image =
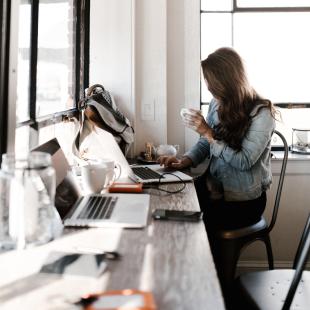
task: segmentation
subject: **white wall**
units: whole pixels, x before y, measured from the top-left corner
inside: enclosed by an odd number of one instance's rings
[[[200,109],[200,0],[184,0],[184,8],[185,12],[184,27],[185,36],[184,51],[185,60],[184,58],[185,67],[184,74],[185,84],[185,106]],[[193,145],[198,139],[198,136],[193,130],[185,129],[185,149],[187,149]]]
[[[135,65],[135,101],[136,105],[135,126],[136,133],[135,148],[136,153],[143,150],[146,141],[154,142],[155,144],[167,142],[167,30],[167,6],[165,0],[137,0],[135,3]]]
[[[133,123],[136,133],[135,143],[133,153],[137,154],[144,149],[145,142],[150,141],[156,145],[164,143],[179,144],[182,153],[186,146],[192,145],[198,138],[197,134],[183,127],[179,114],[180,109],[184,106],[199,107],[200,98],[199,87],[200,61],[199,63],[200,40],[199,35],[200,19],[199,0],[130,0],[126,1],[118,0],[91,0],[90,77],[90,84],[101,83],[115,95],[119,107],[129,118]]]
[[[179,117],[179,111],[182,106],[200,108],[200,0],[91,0],[91,22],[90,79],[91,83],[101,83],[114,94],[120,107],[132,121],[136,130],[136,141],[134,149],[135,155],[143,150],[145,141],[151,141],[157,144],[162,143],[179,144],[182,150],[187,149],[197,141],[198,135],[184,128]],[[310,161],[295,161],[289,161],[287,176],[285,180],[278,220],[272,235],[272,240],[276,264],[289,264],[296,250],[297,243],[309,209],[310,193],[308,186],[310,179]],[[247,250],[242,257],[243,264],[259,264],[266,265],[266,256],[264,248],[258,243]],[[266,214],[270,216],[275,186],[269,194]],[[277,161],[273,164],[275,184],[277,180]]]
[[[128,117],[132,121],[134,117],[135,108],[133,96],[133,81],[132,77],[134,70],[133,47],[133,14],[132,1],[116,0],[91,0],[90,37],[90,85],[95,84],[101,84],[113,94],[119,107]]]

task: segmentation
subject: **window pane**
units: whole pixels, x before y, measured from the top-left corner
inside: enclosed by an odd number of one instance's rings
[[[285,137],[287,141],[287,142],[290,146],[292,143],[292,128],[307,129],[309,129],[310,109],[308,108],[296,108],[292,109],[288,108],[276,108],[280,111],[281,115],[281,119],[280,120],[276,122],[276,129],[282,133]],[[278,145],[282,145],[281,141],[272,144]]]
[[[287,7],[305,7],[310,6],[310,0],[237,0],[237,7]]]
[[[16,116],[16,121],[19,122],[25,121],[29,119],[29,92],[30,70],[30,32],[31,10],[30,0],[28,1],[21,1],[19,8],[19,26],[18,35],[19,33],[18,42],[18,61],[17,88]]]
[[[202,13],[201,16],[201,58],[204,59],[211,53],[217,49],[221,47],[227,46],[231,46],[232,42],[232,28],[231,30],[232,17],[231,13]],[[204,83],[202,78],[201,90],[202,102],[209,102],[212,97]]]
[[[202,105],[201,106],[201,110],[202,114],[206,119],[208,112],[209,108],[209,104],[204,104]]]
[[[74,21],[73,14],[74,10],[73,5],[74,0],[65,0],[53,3],[45,0],[39,2],[38,48],[37,81],[37,107],[36,115],[40,116],[69,109],[73,107],[74,81],[74,46],[75,42],[74,31]]]
[[[234,23],[234,46],[236,49],[246,61],[247,68],[250,81],[256,90],[264,96],[276,103],[287,102],[295,103],[306,102],[310,102],[309,82],[310,62],[310,43],[309,39],[310,19],[310,12],[292,13],[241,13],[235,14]]]
[[[201,0],[201,10],[212,11],[231,11],[232,9],[232,0]]]

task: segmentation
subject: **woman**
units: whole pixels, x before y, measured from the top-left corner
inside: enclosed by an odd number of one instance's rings
[[[185,124],[201,135],[200,140],[180,159],[169,156],[159,158],[159,164],[180,169],[192,166],[196,166],[210,156],[210,164],[204,175],[198,178],[195,183],[201,209],[204,213],[204,218],[209,235],[212,234],[213,229],[224,228],[232,229],[249,225],[259,221],[266,204],[266,191],[270,186],[272,179],[270,163],[270,141],[275,125],[275,111],[271,102],[259,96],[249,84],[247,79],[242,61],[239,55],[232,48],[220,48],[206,58],[201,63],[204,79],[209,90],[214,97],[210,103],[209,110],[206,121],[200,112],[191,109],[185,117]]]

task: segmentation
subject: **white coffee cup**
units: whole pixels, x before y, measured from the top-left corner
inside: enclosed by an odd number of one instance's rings
[[[105,165],[108,169],[107,182],[107,186],[111,185],[115,180],[118,180],[121,175],[121,166],[112,159],[104,158],[100,158],[102,159],[96,159],[88,161],[92,164],[96,164]]]
[[[196,130],[197,128],[196,126],[192,124],[193,120],[193,118],[192,117],[197,115],[202,113],[200,112],[202,111],[189,108],[182,108],[180,112],[180,114],[182,118],[183,124],[187,127],[191,129]]]
[[[82,166],[81,169],[82,180],[83,186],[86,192],[89,193],[99,193],[106,187],[108,183],[108,179],[109,169],[106,165],[102,164],[87,164],[89,165]]]
[[[201,110],[197,110],[189,108],[183,108],[180,110],[180,114],[184,122],[186,120],[190,120],[192,115],[193,116],[194,116],[202,112],[199,111]]]

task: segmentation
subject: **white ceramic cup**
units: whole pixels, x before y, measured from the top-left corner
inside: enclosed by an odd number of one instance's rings
[[[180,110],[180,114],[183,120],[187,120],[191,118],[191,116],[194,116],[200,113],[200,110],[197,110],[189,108],[183,108]]]
[[[82,182],[86,193],[99,193],[107,186],[108,180],[109,169],[106,165],[102,164],[89,164],[81,167]]]
[[[183,124],[187,127],[194,130],[198,129],[196,127],[196,126],[191,125],[192,120],[192,116],[195,116],[202,113],[200,112],[202,111],[188,108],[182,108],[180,112],[180,114],[182,118]]]
[[[104,158],[100,159],[90,160],[90,163],[95,164],[105,165],[108,168],[107,183],[106,187],[107,186],[111,185],[114,181],[118,180],[121,175],[121,166],[112,159]]]

